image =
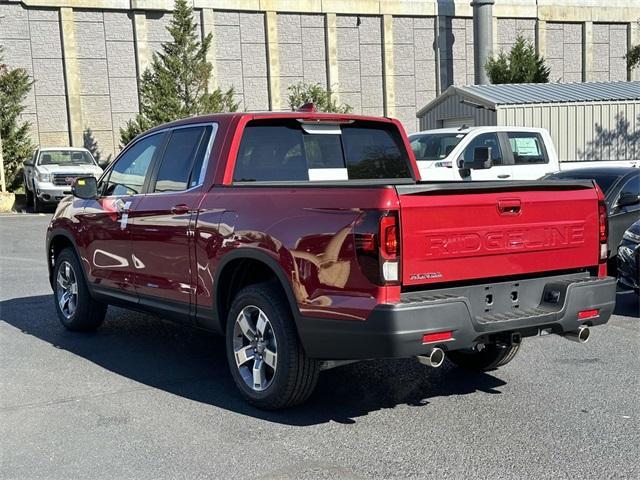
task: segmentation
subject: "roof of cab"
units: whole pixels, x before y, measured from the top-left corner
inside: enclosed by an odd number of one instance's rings
[[[265,112],[243,112],[217,113],[190,117],[159,125],[145,132],[145,133],[172,128],[178,126],[192,124],[216,122],[230,122],[245,117],[250,117],[253,119],[263,119],[274,118],[311,120],[328,121],[332,120],[339,121],[350,121],[354,120],[367,121],[375,121],[387,123],[392,122],[392,119],[385,117],[366,116],[353,114],[325,113],[318,112],[296,111],[284,111],[272,112],[269,111]]]

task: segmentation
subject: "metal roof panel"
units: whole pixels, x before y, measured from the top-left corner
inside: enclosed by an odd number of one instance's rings
[[[468,94],[483,98],[487,101],[498,105],[540,103],[555,103],[601,101],[627,101],[631,100],[640,101],[640,81],[631,81],[629,82],[598,82],[576,83],[503,84],[493,85],[473,85],[458,87],[461,94]]]

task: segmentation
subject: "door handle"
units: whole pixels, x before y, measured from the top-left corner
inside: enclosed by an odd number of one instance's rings
[[[498,175],[499,180],[500,179],[503,179],[510,178],[511,175],[505,174],[500,174],[502,175]]]
[[[521,203],[519,199],[510,199],[506,200],[498,200],[498,209],[501,215],[517,215],[521,213]]]
[[[171,212],[176,215],[184,215],[188,213],[189,213],[189,208],[187,205],[183,204],[179,204],[177,205],[176,205],[171,208]]]

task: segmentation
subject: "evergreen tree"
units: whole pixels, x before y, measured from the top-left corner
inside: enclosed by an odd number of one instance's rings
[[[0,136],[2,140],[2,149],[6,183],[8,191],[13,191],[21,185],[22,179],[22,163],[31,157],[34,150],[34,146],[29,135],[30,123],[21,121],[19,116],[26,109],[23,103],[33,84],[26,71],[22,68],[10,69],[4,62],[3,49],[0,45]]]
[[[627,62],[628,70],[632,70],[640,66],[640,45],[635,45],[637,46],[632,47],[629,51],[625,56]]]
[[[306,103],[313,102],[318,112],[337,113],[349,113],[353,108],[346,104],[338,104],[331,96],[332,92],[326,89],[319,84],[309,84],[300,82],[288,87],[288,103],[292,111],[296,110]]]
[[[208,85],[213,66],[207,60],[207,52],[211,46],[212,36],[208,35],[200,42],[198,38],[197,28],[192,8],[188,6],[186,0],[176,0],[172,19],[167,29],[173,40],[162,44],[162,51],[153,55],[151,64],[142,75],[140,85],[140,112],[135,119],[128,122],[125,128],[120,129],[121,143],[124,146],[138,134],[148,129],[163,123],[195,115],[227,111],[237,111],[238,105],[234,100],[234,89],[230,88],[225,93],[219,88],[210,93]]]
[[[489,59],[486,63],[485,68],[492,84],[521,83],[547,83],[549,80],[550,69],[546,67],[544,58],[540,56],[536,53],[534,45],[518,34],[515,44],[507,55],[503,50],[495,57]]]

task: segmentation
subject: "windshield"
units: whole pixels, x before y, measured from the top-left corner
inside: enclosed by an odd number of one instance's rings
[[[88,152],[73,150],[48,150],[40,153],[38,165],[96,165],[92,157]]]
[[[433,134],[425,134],[413,135],[409,137],[411,147],[417,160],[429,160],[433,161],[443,159],[449,155],[462,139],[466,135],[461,133],[435,133]]]

